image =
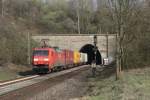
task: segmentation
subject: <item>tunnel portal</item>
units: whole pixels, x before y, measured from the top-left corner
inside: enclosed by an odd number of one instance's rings
[[[93,51],[94,47],[92,44],[87,44],[83,46],[80,50],[80,52],[85,53],[87,53],[88,57],[88,61],[87,64],[91,64],[91,63],[94,59],[94,49]],[[102,64],[102,58],[100,53],[99,50],[98,50],[96,54],[96,64],[98,65]]]

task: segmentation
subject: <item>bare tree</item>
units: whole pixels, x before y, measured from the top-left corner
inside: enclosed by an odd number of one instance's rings
[[[3,17],[4,11],[4,1],[2,0],[0,0],[0,12],[2,17]]]
[[[132,30],[130,26],[136,22],[137,21],[133,21],[136,13],[136,5],[138,1],[136,0],[108,0],[109,5],[110,9],[110,13],[112,14],[112,18],[114,21],[116,28],[116,32],[118,33],[118,37],[117,39],[118,43],[117,58],[117,79],[118,79],[123,68],[124,67],[127,53],[126,51],[127,47],[127,44],[131,42],[134,38],[135,37],[135,33],[130,31]]]

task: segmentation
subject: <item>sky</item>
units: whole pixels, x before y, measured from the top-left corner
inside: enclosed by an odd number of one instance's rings
[[[93,1],[93,10],[96,11],[97,9],[97,0],[93,0],[92,3]]]

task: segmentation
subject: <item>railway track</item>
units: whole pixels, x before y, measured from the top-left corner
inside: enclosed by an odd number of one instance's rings
[[[38,77],[40,75],[31,75],[33,76],[23,77],[25,78],[20,78],[13,80],[2,82],[0,83],[0,87],[11,84],[16,83],[22,81],[28,80]]]
[[[70,73],[74,71],[80,70],[81,69],[90,67],[87,65],[83,65],[85,66],[81,66],[66,70],[61,71],[59,72],[51,73],[46,75],[40,76],[41,75],[36,75],[29,77],[24,78],[15,80],[2,83],[0,83],[0,95],[2,95],[6,94],[10,92],[12,92],[18,89],[24,88],[34,84],[42,82],[51,78],[53,78],[63,75]]]

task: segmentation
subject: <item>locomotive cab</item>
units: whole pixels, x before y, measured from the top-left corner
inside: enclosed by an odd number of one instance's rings
[[[50,59],[49,54],[50,56],[49,51],[49,49],[45,49],[41,48],[42,49],[34,49],[33,52],[33,62],[32,60],[33,66],[33,70],[37,72],[37,71],[40,72],[48,72],[49,68],[49,63]]]

